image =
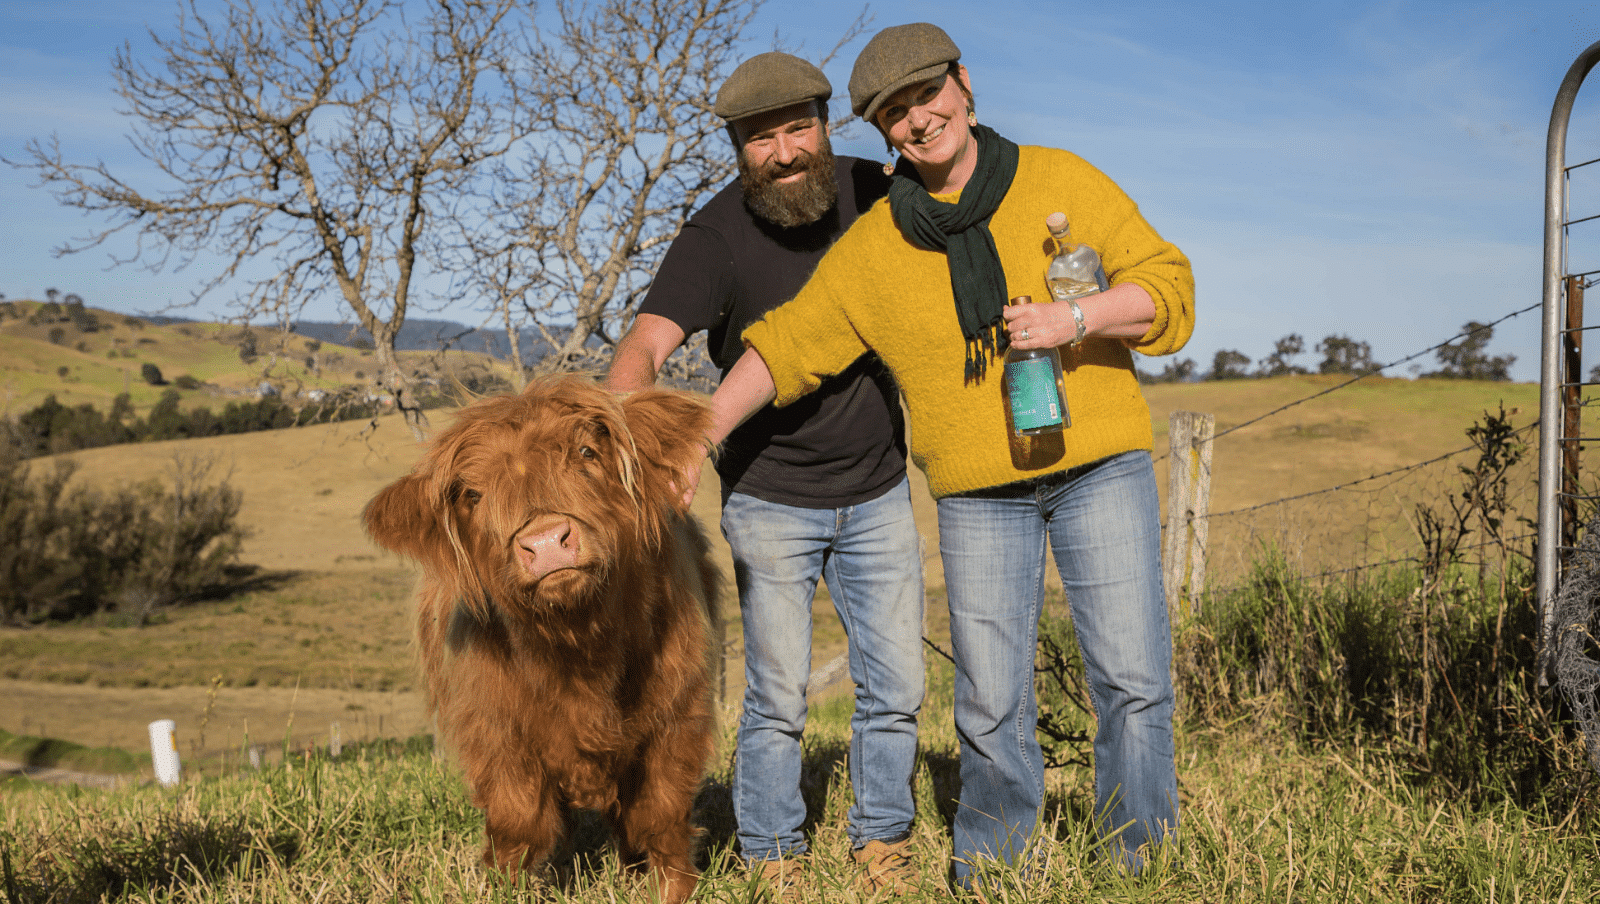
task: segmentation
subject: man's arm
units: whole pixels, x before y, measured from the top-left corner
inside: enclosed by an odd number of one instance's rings
[[[685,341],[686,333],[675,321],[658,315],[643,313],[637,315],[629,331],[617,344],[611,366],[601,382],[605,388],[618,392],[629,392],[653,386],[663,362]]]

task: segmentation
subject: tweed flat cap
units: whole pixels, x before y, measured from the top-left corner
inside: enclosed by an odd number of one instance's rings
[[[903,87],[937,76],[960,58],[960,50],[942,29],[929,23],[912,23],[883,29],[872,38],[856,59],[849,84],[853,112],[870,123],[884,100]]]
[[[823,102],[831,98],[832,86],[822,71],[810,63],[786,53],[773,51],[752,57],[736,68],[719,89],[714,107],[715,114],[729,122],[738,119],[778,109],[815,98]]]

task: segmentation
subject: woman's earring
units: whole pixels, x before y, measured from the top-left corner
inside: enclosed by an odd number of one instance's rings
[[[895,159],[891,156],[883,165],[882,169],[885,176],[892,176],[895,169]]]
[[[969,109],[967,120],[969,127],[975,127],[978,123],[978,121],[974,111]]]

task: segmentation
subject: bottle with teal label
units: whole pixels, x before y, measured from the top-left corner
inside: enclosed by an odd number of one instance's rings
[[[1058,350],[1053,348],[1022,350],[1012,345],[1005,355],[1002,388],[1008,426],[1013,435],[1029,437],[1060,432],[1071,424],[1066,398],[1062,368]],[[1032,303],[1032,296],[1019,296],[1010,300],[1012,305]]]

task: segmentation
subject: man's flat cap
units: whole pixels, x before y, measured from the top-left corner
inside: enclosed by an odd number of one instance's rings
[[[789,54],[775,51],[761,54],[747,60],[735,69],[719,89],[714,108],[715,114],[729,122],[813,99],[825,101],[831,97],[832,87],[822,71],[810,63]]]
[[[912,23],[885,28],[871,39],[856,59],[849,84],[853,113],[870,123],[883,102],[900,89],[940,74],[961,57],[959,49],[943,30],[929,23]]]

